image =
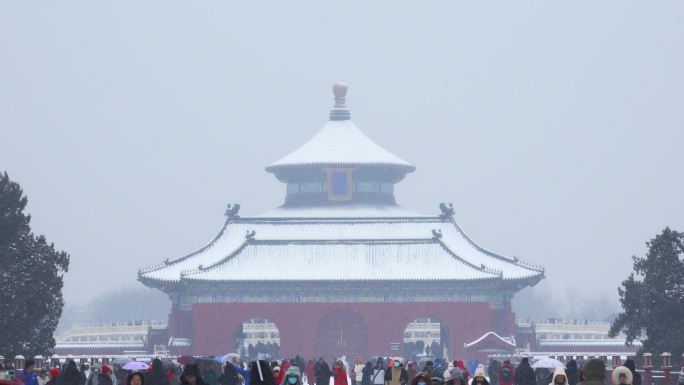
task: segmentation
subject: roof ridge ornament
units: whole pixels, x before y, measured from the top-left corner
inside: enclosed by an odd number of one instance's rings
[[[237,204],[228,204],[225,212],[225,216],[226,216],[228,220],[234,219],[238,219],[240,216],[239,217],[240,204],[235,203]]]
[[[346,83],[336,82],[332,87],[335,103],[330,112],[330,116],[329,120],[334,121],[339,121],[350,120],[351,118],[350,110],[347,108],[346,101],[346,94],[348,90],[348,86]]]
[[[445,219],[449,217],[453,217],[454,213],[453,205],[454,204],[450,203],[448,205],[445,203],[440,203],[439,207],[441,211],[441,213],[440,218]]]

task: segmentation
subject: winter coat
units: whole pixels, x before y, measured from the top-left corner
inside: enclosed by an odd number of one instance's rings
[[[515,385],[536,385],[536,378],[534,370],[530,366],[528,358],[524,357],[521,362],[519,366],[515,369]]]
[[[545,368],[538,368],[534,370],[534,371],[536,379],[536,384],[539,385],[547,385],[550,381],[552,377],[552,373],[549,369]]]
[[[363,370],[361,385],[372,385],[371,382],[372,377],[373,373],[373,367],[371,361],[367,362]]]
[[[499,385],[499,373],[501,369],[502,365],[501,364],[498,360],[492,360],[488,368],[488,370],[489,382],[493,385]]]
[[[584,365],[583,370],[583,381],[578,384],[581,385],[602,385],[605,378],[605,374],[606,370],[605,364],[602,360],[598,359],[591,359]]]
[[[251,375],[251,374],[250,370],[242,368],[243,367],[238,366],[234,366],[235,371],[243,377],[244,381],[244,385],[250,385]]]
[[[168,377],[163,368],[162,360],[157,359],[152,360],[152,366],[150,372],[145,375],[145,381],[146,385],[170,385]]]
[[[271,367],[267,361],[263,360],[252,362],[250,370],[250,385],[275,385],[275,379]],[[261,378],[259,372],[261,371]]]
[[[17,371],[15,375],[15,378],[22,382],[25,385],[38,385],[38,379],[37,375],[33,372],[32,371],[28,371],[24,369],[24,370]]]
[[[113,385],[113,381],[111,377],[108,375],[103,373],[99,373],[96,375],[97,383],[99,385]]]
[[[621,374],[625,376],[625,384],[629,385],[633,385],[633,376],[631,371],[627,368],[623,366],[618,366],[612,371],[611,378],[613,385],[617,385],[621,384],[620,378]]]
[[[362,381],[363,375],[363,371],[365,367],[365,365],[363,364],[356,364],[353,369],[354,376],[353,376],[356,381],[360,383]]]
[[[499,371],[498,375],[499,385],[513,385],[515,381],[515,369],[510,362],[504,363]]]
[[[626,367],[632,372],[633,380],[632,384],[635,385],[642,385],[642,378],[640,374],[641,373],[636,372],[636,368],[635,361],[632,359],[627,359],[624,364],[625,368]],[[573,385],[575,384],[570,384]]]
[[[236,369],[235,371],[235,366],[228,362],[224,368],[224,372],[219,376],[218,381],[219,385],[240,385],[240,381]]]
[[[408,375],[405,369],[401,367],[397,368],[396,367],[386,368],[385,375],[385,385],[406,385],[408,382]]]
[[[569,385],[577,385],[578,381],[579,374],[576,361],[574,359],[569,361],[566,365],[566,374],[568,382]]]
[[[549,385],[555,385],[556,383],[556,377],[558,376],[562,376],[566,379],[562,385],[569,385],[568,378],[565,370],[561,367],[557,368],[556,368],[551,378],[551,381]]]
[[[309,385],[314,385],[315,379],[315,374],[314,365],[312,360],[309,360],[306,365],[305,374],[306,372],[307,381]]]
[[[376,366],[373,371],[373,375],[371,379],[372,384],[375,385],[383,385],[385,380],[385,369],[382,367]]]
[[[418,373],[413,364],[410,364],[406,369],[409,383],[410,382],[416,377]]]
[[[345,369],[336,366],[333,368],[334,378],[334,385],[348,385],[347,377],[347,373]]]
[[[71,363],[67,364],[63,371],[62,371],[58,380],[59,385],[81,385],[81,375],[77,368],[75,364],[71,364]]]
[[[328,364],[324,360],[323,362],[319,362],[315,371],[316,385],[330,385],[330,379],[332,372]]]
[[[297,371],[291,370],[283,377],[283,385],[299,385],[303,385],[302,382],[301,376],[299,373],[298,368]],[[296,381],[295,384],[291,384],[290,380],[292,378]],[[294,366],[290,368],[297,368]]]

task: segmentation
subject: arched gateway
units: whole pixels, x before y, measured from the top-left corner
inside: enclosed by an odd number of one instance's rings
[[[443,204],[435,215],[422,215],[397,206],[393,186],[415,169],[413,165],[390,153],[366,137],[352,122],[345,101],[347,86],[337,83],[333,88],[336,99],[328,123],[306,144],[265,169],[286,185],[285,203],[277,209],[257,216],[241,216],[238,205],[228,206],[225,225],[211,243],[191,254],[139,271],[139,281],[168,293],[173,303],[169,321],[170,336],[187,342],[187,354],[217,354],[232,351],[235,345],[234,332],[244,320],[255,315],[271,320],[278,326],[281,356],[303,355],[308,358],[319,355],[388,355],[403,354],[406,325],[425,315],[439,318],[448,335],[441,343],[453,356],[462,353],[464,344],[492,331],[502,336],[511,336],[514,330],[514,315],[510,306],[512,295],[524,287],[536,284],[543,276],[543,269],[483,249],[466,236],[455,222],[451,206]]]

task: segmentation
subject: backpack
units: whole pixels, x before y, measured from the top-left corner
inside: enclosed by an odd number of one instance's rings
[[[512,377],[510,368],[506,367],[505,366],[502,370],[501,377],[501,381],[507,382],[511,382]]]

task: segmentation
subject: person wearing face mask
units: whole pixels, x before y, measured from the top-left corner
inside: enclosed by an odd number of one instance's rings
[[[288,371],[283,378],[282,384],[285,385],[303,385],[301,377],[298,370],[295,369],[295,367],[291,367]]]
[[[486,374],[483,365],[479,365],[476,369],[473,378],[472,385],[490,385],[486,378]]]
[[[392,361],[392,366],[385,371],[385,385],[406,385],[408,382],[408,374],[402,364],[400,357],[395,357]]]
[[[556,368],[553,374],[552,381],[549,385],[569,385],[568,379],[567,375],[565,371],[566,370],[561,367],[557,367],[559,368]]]
[[[432,383],[432,378],[430,378],[430,376],[423,372],[419,373],[411,380],[410,385],[431,385]]]

